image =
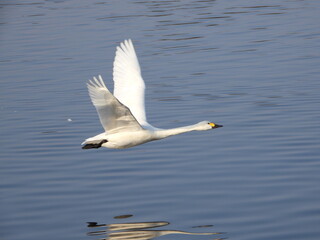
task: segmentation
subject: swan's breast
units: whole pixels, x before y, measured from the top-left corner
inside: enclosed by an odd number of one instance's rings
[[[150,141],[155,140],[152,132],[147,130],[142,130],[144,131],[123,132],[112,134],[107,136],[108,142],[102,144],[103,147],[119,149],[126,148],[128,148],[145,143]]]

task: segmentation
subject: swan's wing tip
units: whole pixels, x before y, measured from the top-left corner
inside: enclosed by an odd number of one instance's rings
[[[130,38],[126,38],[128,39],[124,39],[123,42],[124,43],[132,43],[132,39]]]
[[[88,90],[91,101],[95,107],[99,107],[107,105],[106,104],[106,99],[110,97],[111,93],[110,92],[104,83],[102,78],[101,75],[98,75],[98,77],[93,77],[93,78],[88,80],[87,85]]]
[[[101,75],[97,75],[99,76],[97,77],[94,76],[91,81],[91,79],[89,79],[87,83],[87,87],[90,89],[91,88],[100,88],[107,89],[106,85],[105,84]]]
[[[131,38],[127,38],[129,39],[126,39],[121,42],[120,43],[116,48],[117,51],[115,52],[119,52],[119,50],[123,50],[122,51],[127,53],[134,52],[135,55],[135,52],[132,39]]]

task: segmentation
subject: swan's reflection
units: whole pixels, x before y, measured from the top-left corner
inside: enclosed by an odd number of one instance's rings
[[[176,230],[152,230],[149,228],[153,228],[165,226],[169,224],[169,222],[157,221],[159,222],[138,222],[126,223],[104,224],[99,224],[95,222],[88,222],[88,228],[95,228],[106,227],[106,230],[101,230],[88,232],[88,236],[105,236],[100,240],[149,240],[161,236],[171,234],[176,234],[199,235],[214,235],[223,234],[218,232],[196,233],[189,232]],[[207,227],[213,225],[203,225]],[[215,240],[223,239],[224,238],[219,238]],[[117,216],[119,217],[114,217],[119,219],[121,217]]]

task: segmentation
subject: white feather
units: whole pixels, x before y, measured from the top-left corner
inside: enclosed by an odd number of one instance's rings
[[[123,104],[129,108],[134,116],[137,120],[142,126],[149,125],[146,118],[144,97],[145,93],[145,84],[141,74],[140,66],[138,60],[136,53],[131,40],[129,39],[120,44],[120,47],[117,47],[115,59],[113,65],[114,96]]]
[[[93,80],[95,81],[89,80],[88,87],[90,98],[98,113],[100,121],[105,131],[109,134],[115,133],[123,131],[131,131],[142,130],[142,128],[135,118],[134,118],[129,109],[117,100],[106,87],[101,76],[99,74],[99,79],[94,77]]]

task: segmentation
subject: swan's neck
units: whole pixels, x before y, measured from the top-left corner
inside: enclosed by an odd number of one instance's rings
[[[169,129],[163,129],[155,131],[155,137],[156,139],[160,139],[179,134],[193,131],[198,130],[197,128],[197,124],[193,125],[191,125],[177,128]]]

